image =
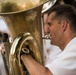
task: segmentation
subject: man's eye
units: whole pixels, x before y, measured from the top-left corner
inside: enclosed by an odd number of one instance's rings
[[[48,26],[51,26],[53,24],[49,23],[48,22]]]

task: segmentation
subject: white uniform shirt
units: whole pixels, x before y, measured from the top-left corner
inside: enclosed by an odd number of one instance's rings
[[[59,54],[55,60],[50,64],[50,63],[46,65],[45,66],[49,68],[49,69],[52,73],[54,75],[76,75],[76,37],[72,39],[65,48],[63,52]]]
[[[50,40],[49,39],[45,39],[44,41],[43,39],[43,46],[44,50],[43,48],[44,52],[44,63],[45,65],[49,63],[53,63],[52,62],[56,57],[58,54],[62,52],[60,48],[56,46],[50,44]]]
[[[0,51],[0,75],[6,75],[6,72],[4,64],[2,57],[1,50]]]

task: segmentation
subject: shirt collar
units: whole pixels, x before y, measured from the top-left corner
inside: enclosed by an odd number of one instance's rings
[[[63,51],[65,51],[65,49],[74,45],[76,45],[76,37],[74,37],[66,46]]]

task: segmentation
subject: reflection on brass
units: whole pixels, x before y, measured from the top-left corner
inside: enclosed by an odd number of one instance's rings
[[[7,3],[2,4],[1,9],[2,14],[4,12],[12,12],[20,10],[19,9],[16,4],[16,3],[7,2]]]
[[[22,74],[24,75],[24,73],[27,73],[25,70],[23,70],[23,68],[22,68],[22,64],[20,63],[20,50],[22,50],[23,48],[26,48],[26,46],[29,46],[30,49],[30,54],[37,62],[39,62],[40,64],[43,64],[43,60],[42,60],[43,58],[41,56],[40,52],[39,52],[39,47],[37,41],[32,36],[30,33],[23,33],[19,35],[14,41],[11,48],[11,52],[10,52],[10,60],[9,63],[10,63],[10,73],[11,73],[11,75],[16,75],[16,74],[21,75]],[[22,70],[23,70],[23,71]],[[27,75],[27,74],[26,75]]]
[[[41,20],[41,13],[43,4],[49,0],[11,0],[13,1],[9,0],[1,0],[0,3],[0,15],[4,20],[6,24],[9,31],[10,31],[10,35],[13,39],[14,40],[11,47],[9,55],[9,65],[8,69],[9,71],[9,75],[29,75],[27,70],[26,67],[25,68],[23,64],[21,64],[20,59],[20,50],[26,47],[27,46],[29,47],[31,52],[30,55],[39,63],[43,65],[44,65],[43,56],[42,40],[42,35]]]
[[[4,0],[0,1],[0,11],[1,13],[10,12],[15,12],[19,11],[28,10],[36,7],[43,4],[44,3],[48,1],[49,0],[12,0],[14,1],[8,0]]]

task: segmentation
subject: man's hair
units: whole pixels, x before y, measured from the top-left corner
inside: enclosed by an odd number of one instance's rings
[[[60,5],[53,7],[50,11],[49,9],[48,15],[49,15],[53,12],[57,13],[56,14],[54,18],[60,20],[63,19],[67,20],[70,25],[71,30],[75,32],[76,32],[76,10],[73,6],[66,4],[62,4],[64,5]],[[58,19],[58,18],[59,18],[60,19]]]

